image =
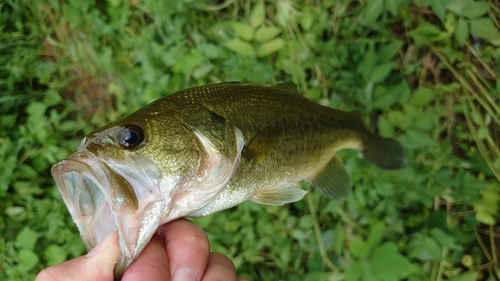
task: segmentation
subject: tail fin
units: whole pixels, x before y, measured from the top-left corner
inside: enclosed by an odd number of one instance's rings
[[[370,134],[368,138],[366,138],[363,144],[363,148],[362,152],[365,157],[379,167],[383,169],[391,170],[396,169],[402,168],[407,165],[407,161],[405,151],[403,147],[399,142],[394,139],[389,138],[385,138],[374,134]]]

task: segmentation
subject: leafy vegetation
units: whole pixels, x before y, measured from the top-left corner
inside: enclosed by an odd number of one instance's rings
[[[352,177],[353,193],[346,201],[328,200],[312,189],[303,201],[281,207],[271,207],[248,203],[195,221],[208,232],[213,250],[231,256],[239,273],[257,280],[489,280],[499,280],[500,276],[500,104],[500,3],[496,0],[386,0],[353,1],[349,0],[306,1],[292,0],[164,1],[160,0],[104,1],[47,0],[0,1],[0,223],[0,280],[31,280],[43,268],[83,254],[85,249],[50,175],[50,166],[72,153],[83,136],[91,130],[137,109],[162,96],[190,86],[227,81],[246,81],[264,84],[293,80],[307,98],[330,107],[361,111],[373,129],[385,136],[398,138],[407,149],[409,167],[393,172],[382,171],[350,151],[341,154]]]

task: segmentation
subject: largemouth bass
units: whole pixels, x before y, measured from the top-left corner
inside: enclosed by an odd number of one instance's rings
[[[229,208],[247,200],[266,205],[281,205],[299,200],[307,193],[295,184],[303,179],[329,198],[344,199],[352,192],[350,178],[337,152],[343,149],[357,149],[371,162],[384,169],[397,169],[406,166],[405,150],[396,140],[378,136],[367,129],[360,114],[355,112],[345,112],[321,106],[301,97],[293,83],[265,86],[243,83],[223,83],[186,89],[162,98],[123,118],[88,134],[81,142],[75,153],[52,167],[52,175],[88,249],[92,248],[110,232],[118,231],[121,254],[114,274],[118,279],[142,251],[160,225],[182,217],[201,217]]]

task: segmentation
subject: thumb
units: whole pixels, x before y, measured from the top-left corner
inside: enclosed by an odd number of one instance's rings
[[[118,236],[116,232],[113,232],[109,234],[86,255],[74,259],[61,264],[49,267],[41,271],[36,278],[35,281],[48,281],[63,280],[82,281],[86,280],[111,281],[113,280],[113,275],[114,267],[120,255]]]

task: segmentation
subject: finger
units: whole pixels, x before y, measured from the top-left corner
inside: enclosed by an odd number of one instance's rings
[[[169,281],[171,276],[169,268],[168,259],[165,249],[165,243],[163,238],[155,234],[151,240],[135,262],[125,271],[122,281],[145,280],[162,280]]]
[[[202,281],[236,281],[238,280],[235,267],[232,261],[226,256],[222,254],[218,253],[212,252],[209,256],[207,267],[203,276]]]
[[[120,253],[118,238],[117,232],[113,232],[107,236],[90,252],[86,256],[82,256],[55,266],[48,267],[39,273],[35,280],[40,281],[64,280],[81,281],[87,280],[108,281],[113,281],[113,276],[114,266],[118,260]]]
[[[167,253],[170,264],[170,270],[172,274],[172,281],[183,280],[181,281],[200,280],[207,265],[210,247],[207,236],[203,230],[195,224],[187,220],[181,219],[169,223],[161,227],[158,232],[165,240]]]

